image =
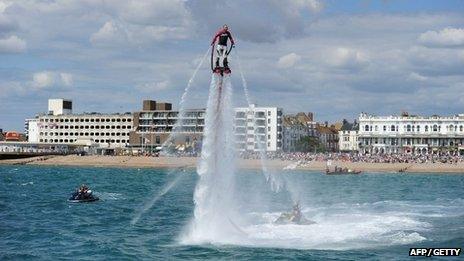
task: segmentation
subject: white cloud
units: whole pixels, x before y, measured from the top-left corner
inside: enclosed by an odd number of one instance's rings
[[[68,87],[73,85],[73,78],[72,74],[60,72],[48,71],[43,71],[41,72],[37,72],[33,74],[32,87],[36,88],[37,89],[43,89],[55,86],[64,86]]]
[[[190,13],[186,6],[186,1],[180,0],[117,0],[115,6],[118,13],[122,20],[132,24],[159,26],[177,27],[182,25],[186,25],[190,20]],[[113,0],[110,5],[114,5]]]
[[[407,77],[411,80],[420,81],[425,81],[429,78],[427,77],[415,72],[411,72],[413,73],[410,73],[409,77]]]
[[[280,68],[288,68],[292,67],[298,62],[301,60],[301,56],[300,56],[295,53],[290,53],[279,58],[277,65]]]
[[[62,82],[65,86],[69,86],[68,87],[73,85],[73,75],[68,73],[60,73],[60,77]]]
[[[460,46],[464,45],[464,29],[458,28],[453,28],[449,27],[443,29],[439,31],[428,31],[420,35],[418,40],[422,44],[428,46],[445,47],[449,47]]]
[[[136,90],[137,89],[140,91],[145,92],[147,93],[160,91],[168,89],[169,86],[172,85],[169,80],[164,80],[166,81],[155,82],[140,84],[136,86]]]
[[[368,56],[363,52],[354,49],[342,47],[339,47],[332,50],[328,62],[332,65],[336,67],[348,69],[358,69],[366,65],[369,61]]]
[[[37,88],[46,88],[52,86],[54,83],[54,73],[49,71],[45,71],[41,72],[38,72],[33,74],[33,86]]]
[[[25,41],[14,35],[11,36],[7,38],[1,39],[0,40],[0,53],[21,53],[25,51],[27,47],[27,45]]]
[[[108,21],[104,23],[104,24],[96,33],[92,34],[90,40],[92,43],[97,45],[100,44],[107,45],[105,44],[115,45],[127,42],[128,38],[128,36],[126,32],[122,27],[122,26],[113,21]]]
[[[6,1],[0,1],[0,13],[2,13],[12,4]]]
[[[315,12],[320,12],[324,7],[324,5],[322,1],[318,0],[297,0],[293,2],[302,8],[307,7],[310,11]]]

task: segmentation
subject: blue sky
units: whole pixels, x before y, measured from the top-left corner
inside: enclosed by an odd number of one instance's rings
[[[237,40],[237,47],[231,58],[236,106],[246,105],[236,63],[239,55],[253,100],[259,105],[283,107],[286,113],[313,111],[319,121],[339,121],[344,118],[355,119],[361,111],[376,114],[396,114],[403,110],[420,115],[464,113],[464,1],[398,1],[273,0],[240,0],[236,1],[214,0],[193,1],[175,0],[51,0],[45,1],[23,0],[0,0],[0,128],[7,130],[22,130],[24,119],[47,110],[47,99],[60,97],[73,99],[75,112],[122,112],[139,110],[142,100],[147,98],[171,102],[176,106],[194,69],[207,49],[213,33],[224,23],[228,23]],[[208,60],[201,69],[188,95],[187,107],[200,108],[205,106],[210,76]]]

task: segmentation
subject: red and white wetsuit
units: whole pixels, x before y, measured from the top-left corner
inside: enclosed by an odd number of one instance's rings
[[[227,40],[230,39],[231,44],[234,45],[234,40],[230,32],[231,31],[229,31],[225,29],[222,29],[218,31],[213,38],[211,45],[214,45],[217,39],[219,38],[218,45],[227,46]]]

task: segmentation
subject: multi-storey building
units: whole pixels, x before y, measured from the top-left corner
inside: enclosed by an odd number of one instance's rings
[[[57,115],[63,115],[72,114],[72,100],[64,99],[49,99],[48,102],[48,114]]]
[[[341,130],[338,132],[339,136],[339,150],[342,151],[347,152],[351,152],[358,151],[359,149],[358,143],[359,143],[358,139],[359,125],[355,119],[354,123],[350,123],[345,120],[344,120],[342,124]]]
[[[308,126],[299,120],[297,116],[289,115],[283,116],[283,151],[289,152],[293,151],[297,151],[299,143],[304,136],[310,136],[310,132]]]
[[[308,129],[308,136],[313,137],[317,136],[317,132],[316,127],[318,125],[317,122],[314,121],[314,114],[315,113],[309,112],[305,114],[304,112],[300,112],[295,115],[295,116],[299,122],[300,122],[305,125]]]
[[[235,118],[234,122],[235,130],[235,138],[236,146],[239,151],[278,151],[282,150],[283,143],[282,126],[282,109],[275,107],[257,107],[253,104],[249,107],[235,108]]]
[[[178,110],[173,112],[171,103],[160,103],[150,100],[143,101],[143,107],[142,111],[134,112],[134,129],[130,134],[130,146],[134,148],[140,148],[146,151],[155,150],[159,150],[161,146],[173,146],[178,150],[189,150],[198,151],[200,146],[205,122],[205,109],[193,109],[185,110],[180,117]]]
[[[375,116],[361,113],[359,117],[359,139],[361,152],[366,153],[412,153],[416,154],[437,153],[456,153],[463,150],[464,138],[464,114],[452,116],[433,116],[427,117],[412,115],[404,113],[400,116]]]
[[[334,152],[339,150],[339,144],[338,129],[333,125],[329,126],[327,122],[323,125],[317,124],[316,127],[316,134],[319,139],[320,142],[327,151]]]
[[[133,117],[131,113],[119,114],[106,114],[94,113],[72,114],[70,100],[66,100],[60,104],[67,108],[61,108],[57,102],[49,102],[49,115],[38,115],[35,120],[28,120],[28,126],[29,142],[45,143],[52,144],[66,144],[70,145],[95,146],[103,148],[119,148],[127,146],[129,142],[129,133],[133,127]]]
[[[37,143],[39,139],[38,138],[39,131],[38,128],[38,122],[39,122],[37,118],[33,118],[35,119],[26,119],[25,121],[24,128],[24,132],[25,136],[29,143],[30,142]]]
[[[115,148],[119,148],[127,146],[129,142],[129,132],[133,129],[132,114],[104,114],[93,113],[89,114],[48,115],[38,116],[38,143],[45,143],[71,144],[82,145],[90,145],[94,144],[100,147]],[[31,131],[29,135],[31,136]]]

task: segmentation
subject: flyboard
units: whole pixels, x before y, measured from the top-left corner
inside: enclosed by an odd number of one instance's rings
[[[211,68],[212,72],[216,75],[217,79],[218,96],[216,108],[216,112],[220,113],[220,106],[222,98],[222,92],[223,86],[224,76],[227,76],[231,74],[231,71],[228,65],[228,61],[227,58],[231,51],[234,45],[230,45],[229,49],[224,49],[223,53],[220,51],[216,51],[216,63],[215,60],[215,45],[211,50]]]

